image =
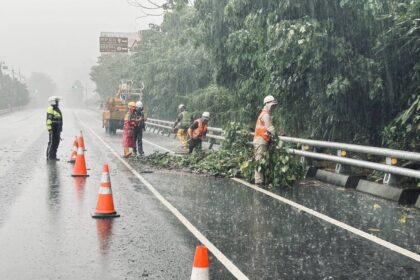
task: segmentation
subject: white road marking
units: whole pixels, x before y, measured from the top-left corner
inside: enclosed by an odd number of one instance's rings
[[[146,140],[143,137],[143,142],[147,143],[148,144],[163,150],[168,152],[174,155],[175,155],[175,152],[173,151],[158,145]]]
[[[238,178],[230,178],[239,183],[271,197],[282,202],[298,209],[309,214],[327,222],[331,224],[346,230],[352,233],[398,253],[414,260],[420,263],[420,255],[398,246],[394,244],[379,238],[369,233],[363,231],[344,223],[311,209],[290,200],[254,185],[247,182]],[[167,149],[158,145],[154,144],[152,145],[157,146],[162,149],[167,150]]]
[[[346,230],[354,234],[369,240],[375,243],[400,254],[410,258],[420,263],[420,255],[403,248],[358,229],[316,211],[292,201],[283,197],[256,186],[238,178],[232,178],[232,180],[244,185],[257,191],[265,194],[273,198],[291,206],[325,221],[336,226]]]
[[[94,131],[89,127],[82,121],[77,117],[80,123],[85,127],[106,147],[113,153],[115,157],[125,165],[146,187],[154,194],[156,198],[172,212],[178,219],[202,244],[206,246],[215,257],[238,279],[250,279],[244,274],[216,247],[193,225],[172,205],[143,177],[128,163],[110,146]]]

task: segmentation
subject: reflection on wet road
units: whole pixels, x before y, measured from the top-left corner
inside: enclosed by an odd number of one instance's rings
[[[0,160],[0,208],[4,214],[0,220],[0,279],[189,279],[194,250],[199,241],[156,198],[95,136],[85,130],[86,158],[90,178],[74,178],[70,176],[72,168],[66,161],[69,155],[74,137],[82,126],[75,116],[79,118],[104,139],[113,149],[122,154],[120,135],[109,137],[100,129],[99,112],[78,109],[74,114],[63,109],[63,113],[67,118],[62,142],[59,149],[60,162],[46,162],[44,158],[47,138],[43,125],[43,111],[30,111],[31,118],[39,120],[39,126],[27,123],[24,114],[0,119],[0,129],[10,131],[9,119],[19,120],[15,124],[33,132],[32,137],[21,138],[20,152],[6,153]],[[418,279],[420,267],[417,262],[289,206],[270,197],[228,179],[218,179],[181,172],[151,169],[131,159],[130,164],[137,169],[148,182],[245,274],[252,279]],[[278,194],[364,231],[375,229],[372,233],[383,239],[419,254],[420,211],[401,207],[394,203],[312,181],[304,181],[298,187],[279,190]],[[95,220],[90,217],[95,208],[103,163],[109,163],[115,206],[121,217],[114,220]],[[234,279],[221,262],[211,254],[211,279]],[[145,133],[146,140],[170,150],[176,150],[179,144],[171,138]],[[15,142],[1,135],[2,147],[12,148]],[[145,144],[145,152],[150,153],[159,148]],[[403,214],[408,217],[403,224],[400,219]],[[20,136],[11,131],[11,136]]]

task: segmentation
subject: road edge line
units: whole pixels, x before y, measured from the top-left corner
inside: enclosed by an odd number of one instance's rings
[[[267,195],[288,205],[298,209],[322,220],[328,223],[336,226],[346,230],[354,234],[400,254],[412,259],[420,263],[420,255],[380,238],[349,225],[343,222],[337,220],[326,215],[311,209],[307,207],[292,201],[281,196],[264,189],[257,187],[257,186],[238,178],[230,178],[230,179],[255,190],[262,193]],[[156,144],[152,144],[164,150],[169,150]]]
[[[142,140],[142,141],[148,144],[158,148],[166,151],[173,155],[176,155],[174,151],[168,149],[153,143],[147,140],[143,139]]]
[[[232,275],[241,280],[245,280],[250,279],[243,273],[214,245],[190,222],[171,204],[142,176],[128,163],[107,143],[94,131],[82,121],[77,117],[80,123],[85,127],[99,140],[103,143],[105,147],[109,149],[113,155],[129,169],[155,196],[185,227],[203,244],[207,247],[212,254],[230,271]]]
[[[326,215],[311,209],[307,207],[292,201],[279,195],[273,193],[264,189],[258,187],[239,178],[232,178],[230,179],[255,190],[271,197],[297,209],[307,213],[329,223],[346,230],[354,234],[369,240],[375,243],[393,251],[412,259],[420,263],[420,255],[399,246],[377,237],[369,233],[363,231],[347,224],[339,221]]]

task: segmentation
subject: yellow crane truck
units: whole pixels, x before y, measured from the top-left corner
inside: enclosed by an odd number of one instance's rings
[[[112,135],[116,134],[117,129],[123,129],[125,115],[128,111],[127,104],[132,101],[134,102],[138,101],[142,99],[142,92],[144,87],[143,85],[139,88],[134,87],[133,81],[129,80],[124,80],[120,82],[120,84],[117,93],[114,97],[108,97],[104,106],[104,110],[102,116],[102,126],[108,134]]]

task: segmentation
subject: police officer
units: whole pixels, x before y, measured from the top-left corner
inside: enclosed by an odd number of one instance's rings
[[[47,110],[47,116],[46,123],[47,129],[49,133],[49,139],[47,151],[47,160],[59,160],[56,155],[57,151],[60,141],[60,134],[62,130],[63,124],[63,119],[62,114],[59,108],[60,97],[56,96],[51,96],[48,100],[50,105]]]

